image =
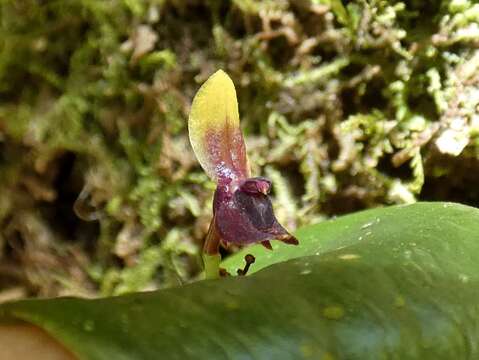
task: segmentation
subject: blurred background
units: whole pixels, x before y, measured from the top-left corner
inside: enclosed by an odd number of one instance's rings
[[[189,105],[200,84],[219,68],[226,70],[237,86],[241,118],[254,175],[269,176],[274,182],[273,200],[279,220],[290,229],[366,208],[425,200],[451,200],[479,207],[479,5],[469,0],[392,1],[374,0],[228,0],[0,0],[0,301],[23,297],[67,295],[100,296],[174,286],[195,279],[200,270],[199,252],[211,217],[211,199],[215,186],[201,170],[189,146],[186,128]]]

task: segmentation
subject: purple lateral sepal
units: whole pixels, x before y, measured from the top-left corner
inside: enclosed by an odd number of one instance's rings
[[[255,243],[261,243],[269,248],[269,240],[279,240],[291,244],[298,244],[298,241],[281,226],[275,217],[270,199],[268,195],[272,183],[267,179],[263,178],[249,178],[236,184],[226,179],[221,179],[216,190],[213,205],[215,229],[223,242],[241,245],[245,245]]]

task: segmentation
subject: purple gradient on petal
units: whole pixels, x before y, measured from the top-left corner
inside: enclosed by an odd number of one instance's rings
[[[244,180],[236,189],[227,184],[223,184],[219,183],[215,193],[213,207],[216,228],[223,241],[240,245],[262,242],[277,239],[294,244],[298,241],[286,231],[277,220],[274,214],[270,198],[264,194],[270,191],[271,183],[268,179],[262,178],[252,178]]]
[[[208,131],[206,135],[207,150],[209,158],[214,167],[219,181],[226,179],[237,181],[241,181],[249,176],[249,168],[243,136],[240,128],[232,128],[227,120],[224,127],[218,130],[217,129]]]

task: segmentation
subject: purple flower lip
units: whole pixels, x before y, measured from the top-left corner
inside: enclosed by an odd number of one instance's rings
[[[271,181],[262,177],[244,179],[234,191],[232,187],[225,185],[218,185],[215,194],[213,205],[213,209],[214,217],[211,231],[214,231],[217,237],[226,245],[230,243],[241,245],[245,245],[259,242],[269,249],[271,249],[270,240],[278,240],[290,244],[298,244],[298,240],[286,231],[282,225],[278,222],[274,214],[270,198],[268,194],[271,188]]]

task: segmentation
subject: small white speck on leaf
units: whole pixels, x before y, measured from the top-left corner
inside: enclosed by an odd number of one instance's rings
[[[338,256],[339,259],[344,260],[352,260],[359,259],[361,256],[357,254],[345,254]]]

